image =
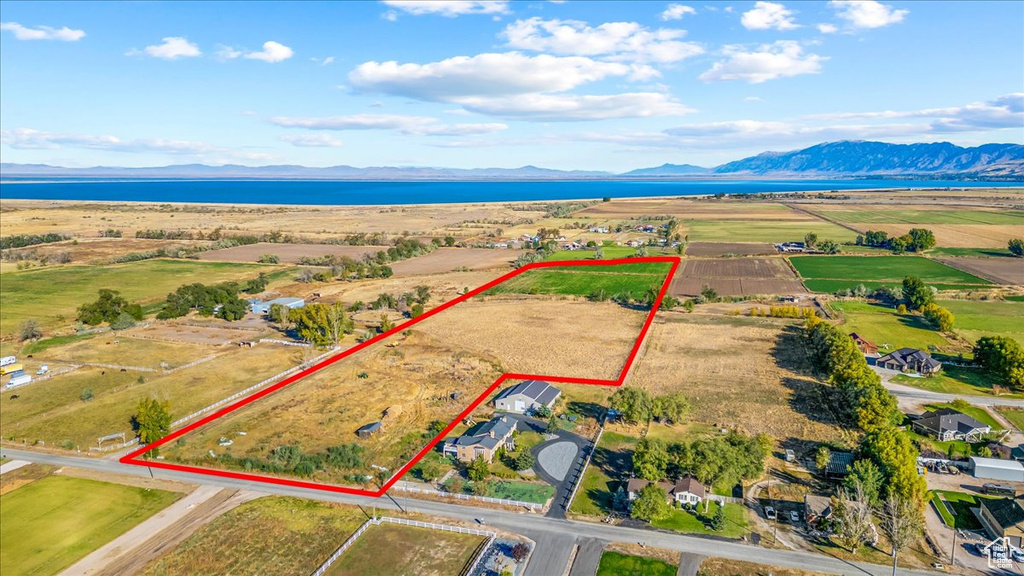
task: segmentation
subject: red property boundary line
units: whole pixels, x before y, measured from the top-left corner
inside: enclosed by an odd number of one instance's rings
[[[178,471],[196,473],[227,478],[374,497],[380,497],[432,449],[497,388],[507,380],[539,379],[551,382],[621,387],[635,359],[680,263],[679,257],[662,256],[604,260],[558,261],[533,263],[508,273],[371,339],[359,344],[238,401],[121,458],[120,463]],[[527,271],[552,267],[587,266],[604,266],[645,262],[663,262],[672,264],[653,305],[645,320],[637,338],[618,377],[611,380],[530,374],[504,373],[467,407],[417,454],[376,491],[239,472],[168,463],[163,461],[138,459],[147,452],[168,443],[184,435],[360,351],[382,340]]]

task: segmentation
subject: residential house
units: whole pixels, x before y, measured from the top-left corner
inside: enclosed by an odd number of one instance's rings
[[[813,525],[817,524],[821,521],[830,518],[833,512],[831,498],[810,494],[804,496],[804,507],[805,505],[804,515],[808,524]]]
[[[691,477],[677,480],[673,483],[663,481],[654,483],[663,489],[668,496],[669,501],[682,504],[695,505],[703,501],[706,495],[706,489],[700,482]],[[632,478],[627,481],[626,489],[629,501],[635,501],[643,489],[651,483],[648,479]]]
[[[880,357],[875,364],[884,368],[904,372],[915,372],[923,375],[934,374],[940,371],[942,367],[941,363],[933,358],[927,352],[912,348],[902,348]]]
[[[301,298],[296,298],[287,297],[283,298],[279,298],[268,301],[262,301],[258,299],[248,299],[251,313],[262,315],[268,314],[272,305],[279,304],[289,309],[292,309],[304,307],[305,301]]]
[[[863,354],[868,355],[874,355],[878,354],[878,346],[859,335],[859,334],[855,332],[849,334]]]
[[[482,425],[475,431],[447,441],[443,444],[442,451],[445,455],[453,456],[461,462],[471,462],[481,455],[488,463],[493,462],[493,457],[502,446],[507,450],[515,450],[515,444],[513,434],[517,428],[518,422],[514,419],[507,416],[500,416],[492,419]]]
[[[538,380],[527,380],[502,391],[494,400],[495,409],[522,414],[538,411],[542,406],[551,409],[560,396],[562,392],[547,382]]]
[[[928,412],[912,423],[913,430],[923,435],[934,438],[939,441],[944,442],[956,440],[963,440],[969,442],[976,442],[985,434],[991,432],[991,427],[961,412],[951,408],[944,408]]]
[[[849,475],[853,460],[853,454],[849,452],[831,452],[829,461],[825,469],[825,476],[831,478],[841,478]]]
[[[1008,537],[1011,544],[1019,548],[1024,537],[1024,508],[1018,500],[1010,498],[993,499],[989,498],[979,498],[979,516],[986,531],[992,539]]]

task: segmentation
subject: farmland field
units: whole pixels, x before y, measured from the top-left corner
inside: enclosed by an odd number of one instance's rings
[[[171,240],[128,238],[78,238],[74,240],[36,245],[12,250],[13,254],[22,255],[35,254],[42,256],[52,257],[56,254],[64,252],[70,253],[73,263],[79,264],[90,263],[102,264],[116,257],[131,253],[151,252],[163,249],[168,251],[177,248],[189,246],[202,246],[209,243],[204,241],[184,240]]]
[[[78,306],[96,299],[97,291],[102,288],[116,289],[130,301],[148,302],[161,300],[181,285],[195,282],[212,283],[243,280],[254,277],[261,271],[271,272],[281,267],[246,264],[203,262],[191,260],[154,259],[132,263],[101,266],[64,266],[3,273],[4,286],[0,298],[0,335],[12,334],[23,319],[36,319],[46,328],[62,324],[70,324]]]
[[[955,328],[958,333],[972,341],[984,336],[1002,335],[1014,338],[1024,345],[1024,303],[1018,302],[951,300],[943,300],[938,303],[951,311],[955,317]]]
[[[927,350],[931,347],[953,351],[950,342],[938,332],[920,316],[912,314],[902,315],[897,314],[894,308],[852,300],[840,300],[831,303],[832,308],[842,313],[845,321],[842,328],[845,333],[856,332],[868,340],[878,345],[881,354],[903,347],[910,347]]]
[[[768,255],[775,254],[776,250],[772,244],[768,243],[728,242],[690,242],[686,248],[686,255],[694,257],[719,257],[729,255]]]
[[[941,289],[959,289],[982,288],[990,285],[989,281],[929,259],[915,256],[794,256],[789,259],[810,290],[820,292],[832,292],[862,284],[870,289],[883,285],[894,286],[900,284],[905,276],[916,276],[928,284]]]
[[[819,210],[831,217],[844,223],[859,224],[905,224],[909,227],[917,225],[938,224],[1016,225],[1024,227],[1024,211],[981,209],[950,209],[945,207],[919,206],[901,206],[897,209],[836,206],[825,208],[816,205],[815,210]]]
[[[58,361],[68,363],[95,363],[120,364],[157,369],[170,369],[213,354],[218,348],[202,345],[155,341],[105,333],[93,338],[58,348],[51,348],[45,353],[36,353],[37,359],[53,362]]]
[[[23,575],[48,575],[57,573],[174,502],[181,494],[62,476],[49,476],[20,487],[0,497],[4,518],[0,525],[0,561],[5,573]]]
[[[710,287],[723,296],[762,294],[782,294],[805,293],[806,291],[782,258],[735,258],[712,260],[684,260],[679,268],[668,293],[677,296],[696,296],[706,287]]]
[[[677,572],[677,567],[660,560],[648,557],[628,555],[613,551],[605,551],[602,555],[596,576],[619,576],[628,574],[634,576],[675,576]]]
[[[1024,259],[1007,257],[957,257],[955,258],[941,258],[937,260],[949,266],[1000,284],[1015,285],[1024,285]]]
[[[147,576],[212,576],[231,574],[239,576],[288,576],[311,573],[346,539],[367,519],[358,508],[287,497],[264,497],[257,500],[245,503],[214,520],[168,552],[148,565],[141,573]]]
[[[520,255],[522,251],[506,249],[464,248],[441,248],[421,256],[389,264],[396,276],[407,276],[435,274],[453,271],[457,269],[482,270],[493,268],[506,267]]]
[[[469,563],[485,538],[479,536],[385,523],[367,529],[355,542],[331,567],[326,574],[330,576],[376,576],[382,574],[405,574],[421,576],[451,576],[459,574]]]
[[[282,263],[298,263],[301,257],[319,257],[332,255],[339,257],[346,257],[358,260],[367,254],[374,254],[380,251],[387,250],[389,246],[378,246],[364,245],[356,246],[329,244],[295,244],[273,243],[256,243],[200,253],[199,258],[203,260],[245,262],[255,262],[263,255],[276,255]]]
[[[829,222],[807,217],[807,220],[786,220],[782,221],[768,220],[697,220],[689,223],[689,240],[697,242],[755,242],[776,243],[790,241],[801,241],[807,232],[815,232],[821,240],[827,239],[839,242],[853,241],[857,233]]]
[[[669,263],[655,262],[639,262],[625,264],[579,267],[557,267],[529,270],[489,290],[486,294],[506,294],[510,293],[531,294],[556,294],[582,296],[588,296],[603,290],[607,297],[622,295],[637,299],[642,297],[651,289],[660,289],[671,266]]]

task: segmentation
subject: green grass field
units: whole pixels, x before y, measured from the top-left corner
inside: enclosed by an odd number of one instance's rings
[[[857,233],[826,221],[756,220],[694,220],[688,222],[688,241],[729,242],[760,242],[777,243],[789,241],[802,241],[806,233],[815,232],[821,240],[830,239],[838,242],[853,241]]]
[[[883,285],[898,286],[906,276],[915,276],[940,290],[978,288],[990,286],[988,281],[929,259],[916,256],[794,256],[789,259],[810,290],[817,292],[833,292],[863,284],[870,289]]]
[[[624,554],[612,551],[606,551],[602,555],[596,576],[676,576],[677,567],[660,560],[652,558]]]
[[[580,296],[588,296],[603,290],[608,297],[623,295],[632,298],[641,298],[650,288],[659,289],[664,281],[671,267],[670,263],[652,262],[640,262],[605,266],[573,266],[545,268],[527,271],[489,290],[486,294],[520,293],[533,294],[556,294]]]
[[[881,353],[904,347],[911,347],[927,350],[932,346],[941,349],[951,346],[949,341],[933,328],[920,316],[911,314],[899,315],[894,309],[861,301],[847,300],[831,302],[831,307],[842,313],[845,320],[843,330],[848,333],[855,332],[879,346]]]
[[[479,536],[385,523],[368,528],[340,558],[327,571],[327,576],[377,576],[382,574],[409,575],[458,575],[467,566],[483,539]]]
[[[979,506],[978,499],[983,497],[960,492],[938,490],[932,492],[931,499],[946,525],[967,530],[976,530],[981,528],[980,523],[970,508]],[[948,502],[953,511],[952,516],[943,503],[939,500],[940,494]]]
[[[955,316],[955,330],[962,336],[973,342],[983,336],[999,335],[1012,337],[1024,345],[1024,303],[1016,302],[986,301],[952,300],[944,300],[937,303],[950,310]]]
[[[281,266],[272,266],[189,260],[154,259],[132,263],[102,266],[64,266],[3,273],[3,289],[0,293],[0,334],[10,334],[15,332],[19,323],[30,318],[39,321],[45,330],[72,323],[78,306],[95,299],[99,288],[118,289],[123,296],[132,301],[146,302],[161,299],[181,285],[197,282],[214,283],[252,278],[261,271],[270,272],[279,270]]]
[[[241,576],[281,576],[313,573],[367,518],[357,507],[323,503],[305,499],[282,497],[262,497],[227,512],[200,529],[176,547],[156,559],[141,572],[148,576],[215,576],[226,574]]]
[[[539,484],[505,480],[492,481],[489,485],[486,496],[497,498],[542,504],[546,503],[548,499],[554,496],[555,490],[553,486],[546,484]]]
[[[0,525],[0,562],[5,574],[26,576],[56,574],[177,500],[181,494],[62,476],[50,476],[20,487],[0,497],[4,518]]]
[[[612,432],[604,432],[595,450],[590,464],[586,469],[582,483],[570,507],[570,513],[591,516],[606,516],[612,511],[613,491],[621,483],[617,480],[631,469],[632,450],[640,439]]]
[[[966,248],[944,247],[937,247],[928,251],[928,255],[941,256],[968,257],[1012,257],[1012,255],[1006,248]]]
[[[544,259],[547,261],[573,261],[578,260],[593,259],[597,250],[576,250],[572,251],[564,250],[554,252]],[[604,259],[614,259],[631,257],[636,255],[638,249],[627,246],[620,246],[612,244],[606,244],[600,247],[601,252],[602,251]],[[647,247],[647,256],[677,255],[675,250],[664,249],[652,247]]]
[[[1000,406],[995,409],[1015,428],[1019,431],[1024,431],[1024,410],[1020,409],[1015,409],[1011,407],[1004,407]]]
[[[700,504],[694,513],[681,509],[673,509],[671,513],[667,518],[652,522],[653,526],[683,533],[691,533],[715,535],[731,538],[739,538],[748,532],[748,523],[746,516],[746,510],[743,505],[731,503],[725,504],[725,511],[726,523],[723,531],[717,532],[708,527],[720,504],[712,501],[706,515],[704,511],[704,505]]]
[[[895,376],[892,381],[896,383],[936,392],[960,395],[989,395],[993,393],[993,386],[1000,384],[999,380],[989,376],[983,371],[976,369],[945,366],[940,374],[927,377],[914,377],[903,374]],[[1024,397],[1019,394],[1010,394],[1003,397]]]
[[[874,210],[863,209],[827,211],[828,216],[838,221],[854,224],[895,224],[904,223],[909,225],[950,224],[1024,225],[1024,211],[1007,210],[993,211],[967,210],[919,210],[903,208],[899,210],[882,209]]]

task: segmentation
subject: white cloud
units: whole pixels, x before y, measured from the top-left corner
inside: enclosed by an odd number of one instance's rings
[[[499,123],[486,123],[442,124],[435,118],[430,117],[378,114],[356,114],[344,116],[295,118],[291,117],[272,117],[269,122],[279,126],[291,128],[303,128],[313,130],[332,130],[336,131],[357,130],[393,130],[409,135],[446,136],[492,133],[507,129],[507,125]]]
[[[585,22],[572,20],[546,20],[536,17],[520,20],[508,25],[502,34],[506,38],[508,47],[562,55],[587,56],[603,56],[610,60],[667,63],[675,62],[705,52],[699,44],[679,41],[687,33],[683,30],[663,29],[650,30],[636,22],[611,22],[592,27]]]
[[[1024,93],[1011,93],[987,101],[970,103],[963,106],[905,111],[856,112],[810,115],[805,119],[817,121],[856,120],[883,120],[925,118],[933,119],[929,124],[934,132],[960,132],[997,129],[1020,129],[1024,124]]]
[[[67,27],[62,27],[58,29],[47,26],[38,26],[34,28],[27,27],[15,22],[5,22],[0,24],[0,30],[4,30],[13,32],[16,39],[21,40],[53,40],[69,42],[77,41],[86,36],[86,33],[82,30],[71,29]]]
[[[696,9],[690,6],[675,3],[673,4],[669,4],[665,10],[660,14],[660,18],[665,21],[682,19],[686,15],[691,15],[696,14]]]
[[[733,45],[724,47],[723,54],[729,58],[723,61],[716,62],[711,69],[700,75],[699,79],[706,82],[741,80],[753,84],[762,83],[769,80],[806,74],[818,74],[821,70],[821,63],[829,58],[813,54],[805,54],[800,44],[794,41],[778,41],[772,44],[763,45],[753,51],[748,51],[741,46]]]
[[[486,53],[473,56],[459,56],[427,64],[370,61],[357,66],[348,76],[350,84],[358,90],[391,94],[424,100],[455,102],[467,97],[491,97],[544,92],[560,92],[609,77],[649,77],[658,73],[649,67],[598,61],[584,57],[560,57],[548,55],[527,56],[517,52],[502,53]]]
[[[694,111],[663,93],[649,92],[638,92],[606,95],[526,94],[503,98],[467,98],[460,102],[467,111],[517,119],[552,121],[578,121],[665,116],[681,116]]]
[[[395,9],[414,15],[430,15],[434,14],[446,17],[455,17],[468,14],[505,14],[509,12],[507,0],[494,1],[476,0],[384,0],[383,4]],[[393,11],[384,15],[388,19],[394,21],[398,14]]]
[[[277,63],[289,59],[294,55],[294,51],[289,47],[274,41],[268,41],[263,44],[262,50],[248,52],[225,46],[220,47],[216,54],[219,59],[226,60],[240,58],[258,60],[269,63]],[[325,64],[330,63],[325,60]],[[332,57],[329,61],[333,61]]]
[[[306,135],[288,135],[280,137],[280,140],[291,144],[298,147],[341,147],[344,143],[326,134],[308,134]]]
[[[754,8],[744,13],[741,18],[741,23],[745,28],[753,30],[761,30],[774,29],[782,31],[795,29],[799,27],[794,20],[795,13],[787,8],[782,4],[764,1],[757,1]]]
[[[765,101],[760,97],[756,96],[749,96],[744,98],[744,101],[751,102],[761,102]]]
[[[161,152],[173,154],[198,154],[217,151],[222,149],[200,142],[180,140],[156,139],[144,139],[124,140],[114,136],[69,134],[48,132],[24,128],[0,131],[3,143],[15,149],[54,149],[66,147],[116,151],[121,152]]]
[[[845,20],[854,28],[878,28],[901,22],[910,11],[903,9],[895,9],[891,6],[874,0],[833,0],[829,3],[837,12],[837,16]]]
[[[190,42],[185,37],[165,37],[162,44],[148,46],[142,51],[133,50],[128,53],[130,55],[136,55],[143,54],[151,57],[169,60],[201,56],[202,53],[197,45]]]
[[[818,31],[823,34],[832,34],[837,32],[838,28],[836,25],[827,23],[817,24]]]

